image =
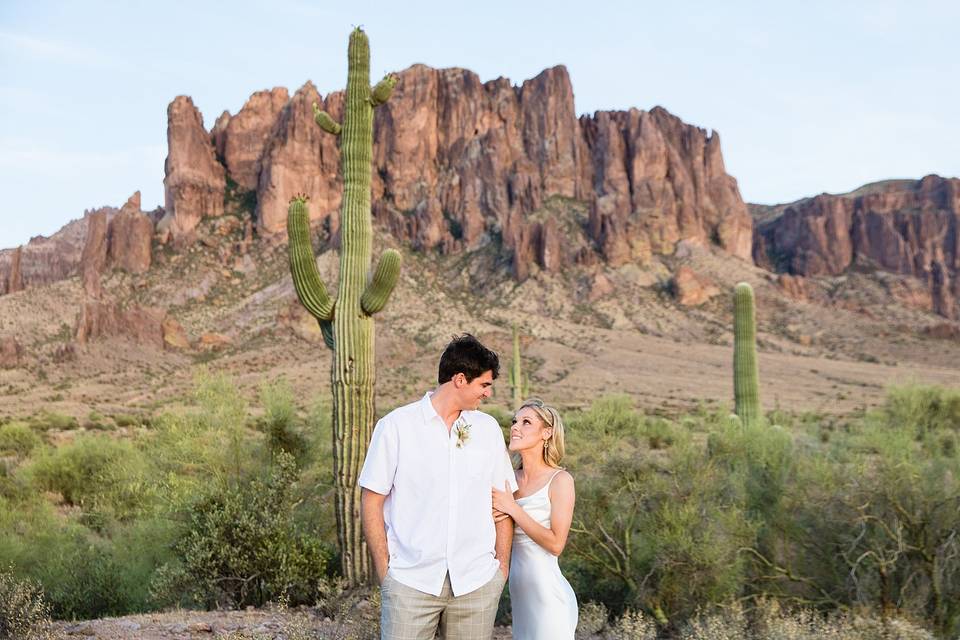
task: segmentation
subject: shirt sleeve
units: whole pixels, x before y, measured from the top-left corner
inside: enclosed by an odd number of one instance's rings
[[[388,495],[392,488],[398,463],[398,446],[396,428],[384,419],[380,419],[375,428],[358,481],[360,486],[382,495]]]
[[[494,456],[497,460],[494,470],[494,486],[499,489],[503,488],[504,482],[508,482],[513,492],[518,490],[515,473],[509,454],[501,438],[499,450]]]

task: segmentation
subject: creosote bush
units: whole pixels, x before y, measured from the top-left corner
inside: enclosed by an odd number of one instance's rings
[[[33,582],[16,578],[11,569],[0,570],[0,640],[46,640],[54,637],[49,616],[49,608],[44,599],[42,588]]]

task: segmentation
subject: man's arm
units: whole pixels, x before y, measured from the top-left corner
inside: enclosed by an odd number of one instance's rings
[[[495,554],[500,563],[501,569],[505,578],[509,576],[509,570],[510,556],[512,547],[514,526],[513,520],[508,517],[499,521],[495,522],[496,535],[495,548]]]
[[[361,506],[362,526],[365,539],[374,564],[374,568],[379,582],[382,583],[387,573],[389,562],[389,554],[383,509],[386,496],[362,487],[361,500]]]

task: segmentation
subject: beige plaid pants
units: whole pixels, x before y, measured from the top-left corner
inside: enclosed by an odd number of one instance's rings
[[[433,596],[402,584],[388,574],[381,586],[381,640],[434,640],[438,629],[443,640],[490,640],[500,598],[506,581],[500,569],[486,585],[469,593],[454,598],[448,574],[445,579],[440,596]]]

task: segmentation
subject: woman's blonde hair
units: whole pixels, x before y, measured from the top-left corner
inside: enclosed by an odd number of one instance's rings
[[[560,463],[564,456],[565,451],[564,426],[559,413],[554,407],[547,405],[540,399],[533,398],[527,400],[518,408],[517,412],[525,408],[531,409],[541,420],[545,426],[552,429],[551,437],[544,441],[543,460],[549,467],[560,468]]]

